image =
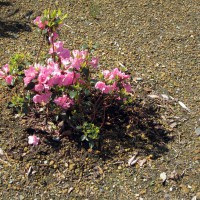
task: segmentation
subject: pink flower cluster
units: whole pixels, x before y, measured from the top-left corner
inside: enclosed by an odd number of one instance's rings
[[[71,105],[75,104],[74,103],[73,100],[68,97],[66,96],[68,95],[64,95],[61,97],[55,98],[54,101],[55,104],[63,108],[63,109],[67,109],[71,107]]]
[[[26,87],[32,80],[35,84],[33,91],[37,94],[33,97],[33,99],[34,103],[45,104],[49,103],[50,100],[52,95],[51,89],[55,86],[68,86],[72,84],[76,81],[76,73],[74,72],[68,71],[64,71],[59,68],[57,63],[52,62],[54,61],[49,61],[49,62],[46,67],[38,64],[33,65],[35,66],[30,66],[25,72],[24,83]],[[63,107],[67,108],[66,106]]]
[[[87,50],[83,50],[81,51],[77,50],[73,50],[72,52],[72,56],[70,55],[70,51],[62,46],[65,44],[61,41],[57,41],[56,43],[55,41],[50,49],[49,54],[51,54],[56,53],[56,54],[61,60],[61,62],[65,67],[67,69],[69,68],[78,70],[78,72],[83,64],[84,64],[92,66],[93,68],[97,68],[98,64],[98,58],[94,57],[90,60],[92,61],[88,61],[89,55]]]
[[[41,18],[41,16],[37,16],[35,20],[34,19],[34,24],[38,26],[40,29],[44,30],[46,26],[48,23],[48,21],[46,20],[43,21]]]
[[[112,93],[113,91],[118,92],[121,88],[125,89],[126,92],[131,92],[131,85],[127,83],[126,84],[126,80],[130,78],[130,76],[125,74],[126,73],[121,72],[118,68],[116,68],[111,71],[107,70],[105,70],[103,71],[104,81],[99,81],[95,84],[95,88],[100,90],[103,92],[101,93],[109,94],[107,93]]]
[[[33,98],[34,103],[45,104],[50,103],[52,96],[52,92],[54,92],[55,87],[63,87],[67,88],[72,85],[79,83],[83,84],[85,82],[81,79],[80,70],[83,64],[96,68],[98,64],[98,59],[93,57],[90,62],[89,59],[88,51],[84,51],[74,50],[72,52],[72,56],[69,50],[63,47],[63,42],[57,41],[51,46],[49,53],[51,54],[55,53],[61,62],[54,62],[51,58],[47,60],[47,64],[45,66],[38,64],[33,65],[29,66],[29,68],[24,71],[25,76],[24,81],[25,87],[31,82],[35,83],[33,90],[36,94]],[[68,109],[72,104],[73,106],[73,101],[65,95],[61,96],[51,100],[56,104],[64,109]]]
[[[125,80],[131,77],[129,76],[131,75],[127,75],[123,72],[122,72],[117,68],[113,69],[112,71],[106,70],[103,71],[104,78],[110,80]]]
[[[51,54],[56,53],[61,59],[65,59],[70,57],[70,51],[62,46],[65,44],[61,41],[56,41],[58,42],[54,42],[52,47],[50,49],[49,54]]]
[[[113,92],[114,90],[118,90],[118,88],[116,86],[116,82],[115,82],[111,85],[106,85],[106,83],[101,81],[99,81],[95,84],[95,88],[101,90],[103,94],[104,93],[107,94]]]
[[[8,85],[12,85],[14,80],[14,77],[8,73],[10,72],[9,65],[7,64],[3,66],[2,69],[1,71],[0,69],[0,79],[4,79],[5,81]]]

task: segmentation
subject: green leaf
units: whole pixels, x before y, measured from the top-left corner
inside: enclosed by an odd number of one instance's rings
[[[68,17],[68,14],[66,14],[60,18],[62,19],[60,20],[63,20]]]
[[[51,14],[51,18],[54,19],[56,16],[57,11],[55,9]]]
[[[16,106],[10,102],[8,104],[8,107],[12,108],[12,107]]]
[[[92,141],[90,141],[89,144],[90,149],[92,149],[94,146],[94,142]]]
[[[99,48],[99,44],[97,43],[95,44],[91,47],[95,50]]]
[[[89,48],[87,44],[85,43],[84,43],[81,48],[83,50],[88,49]]]
[[[80,139],[81,139],[81,141],[87,140],[87,137],[84,135],[82,135]]]
[[[82,126],[76,126],[76,129],[81,130],[82,128]]]
[[[48,32],[47,29],[43,29],[45,30],[42,30],[42,34],[46,34]]]
[[[90,93],[90,90],[86,89],[85,88],[84,92],[87,97]]]
[[[78,93],[76,92],[78,91],[70,91],[69,94],[70,98],[72,98],[72,99],[76,97]]]
[[[56,115],[55,118],[56,121],[58,121],[59,117],[59,115]]]
[[[60,9],[59,10],[58,8],[57,14],[59,17],[62,13]]]

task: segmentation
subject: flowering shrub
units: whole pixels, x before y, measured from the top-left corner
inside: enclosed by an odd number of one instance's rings
[[[24,97],[19,100],[25,102],[34,110],[38,112],[42,109],[46,114],[47,119],[49,115],[54,116],[58,119],[61,119],[60,113],[64,116],[63,120],[71,129],[80,134],[82,142],[85,140],[89,142],[91,149],[94,145],[94,140],[99,139],[99,133],[105,122],[106,114],[105,116],[106,109],[116,101],[123,101],[131,91],[131,86],[129,83],[130,76],[116,68],[112,70],[106,70],[102,71],[98,69],[99,59],[92,56],[88,50],[70,50],[64,47],[64,41],[58,41],[58,30],[62,25],[63,19],[67,16],[61,17],[61,11],[53,11],[52,13],[45,11],[43,16],[39,16],[34,20],[34,24],[37,25],[42,32],[49,40],[50,49],[45,64],[35,63],[26,67],[23,71],[23,81],[25,88],[24,93]],[[0,72],[0,79],[4,79],[8,85],[12,85],[14,78],[7,63]],[[29,137],[29,144],[37,145],[39,142],[39,138],[34,135]],[[18,74],[16,72],[15,77],[17,78]]]

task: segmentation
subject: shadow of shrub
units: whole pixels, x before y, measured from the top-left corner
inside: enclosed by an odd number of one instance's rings
[[[0,37],[5,37],[16,38],[13,35],[14,32],[15,34],[21,32],[31,32],[32,30],[30,26],[26,23],[25,22],[11,21],[0,21]]]
[[[122,152],[126,149],[134,149],[145,155],[151,155],[155,158],[157,158],[168,151],[167,144],[169,141],[173,139],[169,134],[169,132],[161,119],[160,114],[160,108],[154,103],[150,101],[144,104],[144,100],[138,100],[126,107],[126,109],[121,109],[119,106],[115,105],[109,108],[107,112],[107,122],[105,125],[104,130],[102,130],[101,140],[101,154],[106,160],[110,157],[116,156]]]

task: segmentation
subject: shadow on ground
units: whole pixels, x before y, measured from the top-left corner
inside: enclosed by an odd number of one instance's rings
[[[30,26],[25,22],[21,22],[18,20],[12,20],[8,19],[8,18],[13,16],[19,12],[20,10],[19,8],[15,8],[15,7],[12,3],[8,2],[4,2],[0,1],[0,7],[11,7],[7,12],[6,14],[1,13],[2,16],[0,18],[0,37],[15,38],[13,39],[17,38],[16,34],[20,32],[31,32],[32,30]]]
[[[110,119],[109,124],[105,126],[105,134],[102,135],[102,155],[105,159],[109,159],[109,157],[117,156],[120,152],[120,148],[122,151],[125,149],[133,148],[142,153],[146,155],[152,155],[154,159],[169,151],[166,144],[173,139],[169,134],[169,131],[165,127],[162,121],[160,116],[159,107],[155,103],[151,102],[143,104],[142,99],[141,102],[136,102],[131,105],[129,105],[127,109],[121,110],[117,107],[110,108],[108,118]]]
[[[31,28],[27,23],[15,21],[0,21],[0,37],[3,37],[16,38],[13,34],[13,33],[15,34],[21,32],[31,32],[32,30]]]
[[[95,145],[99,146],[95,149],[101,152],[99,155],[103,160],[113,159],[114,157],[118,157],[122,154],[127,150],[130,151],[134,150],[139,152],[144,155],[152,155],[152,158],[156,159],[157,158],[168,152],[167,143],[174,138],[169,135],[169,131],[165,127],[165,125],[161,119],[159,107],[153,102],[144,102],[144,100],[139,100],[133,103],[126,107],[126,109],[122,109],[119,105],[115,105],[111,107],[107,110],[106,121],[105,125],[101,131],[100,142]],[[41,136],[41,138],[45,138],[43,144],[46,145],[41,148],[43,149],[42,154],[48,154],[52,151],[49,151],[49,147],[54,151],[62,151],[63,146],[70,146],[77,149],[88,148],[88,144],[80,142],[80,136],[73,134],[73,130],[70,135],[64,136],[60,141],[54,138],[47,132],[43,131],[39,129],[35,130],[33,125],[32,128],[25,129],[28,135],[36,134]],[[69,126],[66,124],[65,126],[67,131],[69,130]]]

